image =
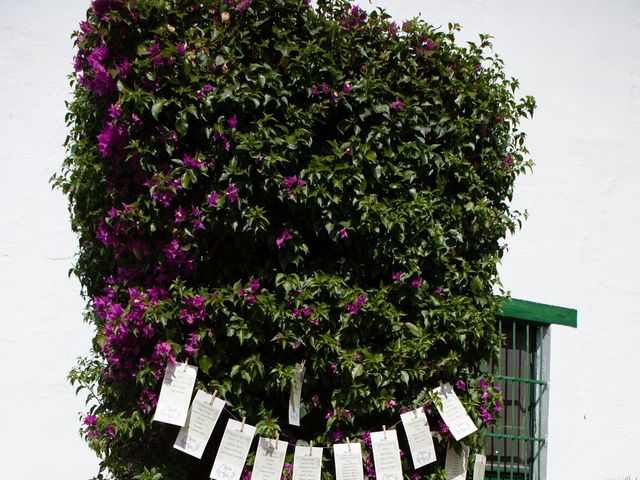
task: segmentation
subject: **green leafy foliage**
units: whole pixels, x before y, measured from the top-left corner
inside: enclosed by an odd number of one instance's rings
[[[506,76],[487,35],[463,48],[455,43],[456,24],[443,32],[417,18],[398,28],[383,10],[367,13],[343,1],[319,1],[315,8],[300,0],[191,1],[187,0],[95,0],[76,36],[75,98],[69,105],[68,156],[54,182],[69,197],[72,224],[79,237],[79,253],[74,269],[88,301],[86,320],[97,326],[92,357],[81,360],[69,379],[89,396],[83,434],[101,459],[101,478],[146,480],[208,478],[223,418],[201,462],[172,449],[177,428],[150,422],[166,362],[187,359],[199,366],[198,387],[219,393],[231,411],[257,425],[260,434],[327,444],[338,438],[356,438],[397,422],[400,409],[425,405],[441,459],[449,439],[433,405],[431,390],[441,382],[457,383],[462,402],[479,425],[489,423],[500,411],[500,394],[484,380],[479,365],[497,354],[501,339],[495,328],[497,265],[505,249],[504,237],[519,225],[520,215],[509,208],[515,178],[530,166],[519,121],[534,112],[534,99],[514,97],[519,82]],[[288,427],[286,410],[295,362],[306,360],[302,427]],[[414,478],[443,479],[442,461],[414,472],[406,456],[405,472]],[[480,432],[464,440],[480,449]],[[324,475],[331,478],[328,458]]]

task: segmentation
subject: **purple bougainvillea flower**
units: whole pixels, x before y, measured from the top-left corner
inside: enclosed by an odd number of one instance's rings
[[[423,282],[423,279],[419,277],[418,277],[411,280],[411,285],[414,289],[418,289],[422,286]]]
[[[283,247],[285,243],[293,238],[292,231],[291,229],[287,228],[285,228],[281,234],[276,240],[276,245],[279,249]]]
[[[429,51],[432,51],[437,49],[437,45],[432,41],[429,39],[427,39],[422,42],[422,43],[425,49]]]
[[[347,229],[343,227],[344,228],[339,229],[338,232],[340,239],[344,239],[349,238],[349,235]]]
[[[335,363],[331,363],[330,366],[330,371],[334,374],[336,374],[338,370],[338,365]]]
[[[478,387],[484,390],[488,389],[489,383],[486,378],[480,378],[480,379],[478,382]]]
[[[332,433],[332,439],[333,443],[337,443],[341,441],[344,437],[344,433],[342,431],[338,430],[337,430]]]
[[[180,42],[176,43],[176,50],[179,56],[184,56],[186,52],[186,46],[185,42]]]
[[[182,222],[186,220],[186,212],[182,206],[180,206],[175,210],[174,221],[175,223],[179,223]]]
[[[401,110],[404,109],[404,105],[402,101],[401,101],[399,97],[396,97],[395,101],[393,101],[390,105],[390,110],[395,111]]]
[[[200,161],[197,157],[194,158],[187,154],[184,154],[183,159],[183,165],[190,168],[201,168],[204,166],[204,162]]]
[[[455,384],[458,389],[462,391],[466,390],[466,384],[463,379],[458,379]]]
[[[109,437],[111,438],[115,437],[115,429],[113,425],[112,424],[108,424],[105,428],[104,430],[104,434]]]
[[[107,122],[101,132],[97,135],[98,147],[101,156],[105,158],[122,154],[122,150],[128,141],[128,136],[125,128],[123,125],[112,122]]]
[[[128,59],[126,57],[122,62],[115,66],[119,74],[122,78],[126,78],[129,74],[131,70],[132,66]]]
[[[93,27],[86,21],[82,21],[79,26],[81,31],[86,34],[93,32]]]
[[[216,207],[218,206],[218,202],[222,195],[215,192],[213,192],[207,196],[207,200],[209,208],[210,207]]]
[[[353,87],[348,83],[345,83],[342,88],[342,93],[347,94],[351,93]]]
[[[88,415],[84,417],[83,423],[88,426],[93,426],[97,425],[97,417],[94,415]]]
[[[392,280],[395,282],[402,282],[403,279],[405,274],[404,272],[394,272],[392,275]]]
[[[238,188],[233,184],[229,184],[226,191],[226,196],[229,202],[232,203],[238,202],[239,200]]]
[[[108,110],[109,117],[112,119],[116,119],[120,117],[122,114],[122,109],[116,104],[111,104]]]
[[[494,418],[494,417],[486,408],[482,408],[481,411],[481,418],[483,423],[488,423],[495,419]]]
[[[323,94],[325,94],[329,92],[329,88],[328,84],[324,83],[321,86],[321,90]]]
[[[237,117],[235,114],[227,120],[227,125],[228,125],[230,129],[236,129],[238,124]]]

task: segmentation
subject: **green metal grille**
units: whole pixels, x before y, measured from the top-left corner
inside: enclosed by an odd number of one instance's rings
[[[509,318],[497,318],[498,327],[504,338],[498,364],[490,366],[503,392],[504,398],[504,411],[501,419],[487,434],[487,479],[512,480],[544,480],[546,464],[546,405],[548,382],[545,365],[545,334],[548,327]]]

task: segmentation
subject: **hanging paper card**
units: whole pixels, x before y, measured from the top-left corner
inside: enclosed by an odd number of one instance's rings
[[[188,365],[181,363],[168,363],[166,369],[156,409],[153,420],[179,426],[184,426],[187,418],[190,403],[197,374],[197,367]]]
[[[451,385],[447,383],[433,390],[438,394],[443,407],[437,409],[441,415],[443,420],[456,440],[458,441],[470,434],[477,431],[477,427],[467,413],[459,399],[455,393]]]
[[[436,461],[436,454],[426,415],[422,409],[420,409],[400,414],[401,418],[406,434],[409,443],[414,469],[416,469]]]
[[[363,471],[362,448],[360,443],[356,442],[355,443],[343,444],[333,444],[336,476],[336,480],[363,480]]]
[[[216,398],[211,402],[212,396],[206,392],[198,390],[190,408],[186,423],[181,429],[174,445],[174,448],[200,459],[204,452],[206,446],[225,404],[223,400]]]
[[[402,480],[403,477],[399,447],[396,430],[387,430],[389,431],[371,432],[371,439],[375,469],[377,478],[387,480]]]
[[[295,449],[293,471],[293,480],[320,480],[321,476],[322,460],[323,448],[317,447],[296,446]]]
[[[214,463],[211,471],[210,478],[217,480],[239,480],[256,430],[254,426],[242,423],[232,419],[229,419],[219,446]]]
[[[452,445],[450,444],[447,451],[445,464],[446,476],[446,480],[466,480],[467,466],[470,448],[466,445],[462,445],[462,450],[460,453],[456,452]]]
[[[287,442],[261,437],[260,437],[251,476],[251,480],[280,480],[285,460],[287,448]]]
[[[474,467],[473,474],[473,480],[484,480],[485,476],[486,461],[487,459],[485,455],[481,454],[476,454],[475,457]]]
[[[300,406],[303,382],[304,378],[305,370],[304,364],[296,363],[294,371],[294,378],[290,393],[289,404],[289,424],[296,426],[300,426]]]

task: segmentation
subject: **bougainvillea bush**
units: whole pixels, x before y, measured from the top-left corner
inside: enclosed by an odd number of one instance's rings
[[[397,25],[383,11],[367,12],[344,1],[258,0],[94,0],[77,33],[73,101],[69,103],[68,156],[54,182],[69,198],[73,227],[80,239],[75,270],[87,299],[86,320],[96,326],[91,355],[81,360],[69,378],[90,396],[81,431],[101,459],[100,479],[208,479],[224,415],[201,461],[172,449],[178,428],[151,422],[166,362],[188,360],[199,367],[198,386],[225,398],[231,411],[257,426],[260,434],[325,445],[348,437],[365,443],[365,473],[375,479],[367,432],[398,422],[400,412],[417,404],[427,411],[441,461],[414,472],[408,455],[403,458],[405,474],[412,479],[441,479],[448,432],[434,408],[431,388],[450,381],[478,426],[491,423],[501,409],[499,392],[483,376],[479,365],[497,353],[501,338],[494,327],[496,267],[504,251],[505,234],[516,229],[521,216],[509,207],[514,181],[529,165],[518,121],[533,112],[533,98],[514,99],[518,81],[506,77],[486,35],[462,48],[454,42],[455,24],[444,32],[418,19]],[[301,428],[287,425],[287,407],[295,363],[306,360]],[[481,445],[481,432],[463,440],[477,450]],[[330,455],[325,454],[324,476],[333,477]]]

